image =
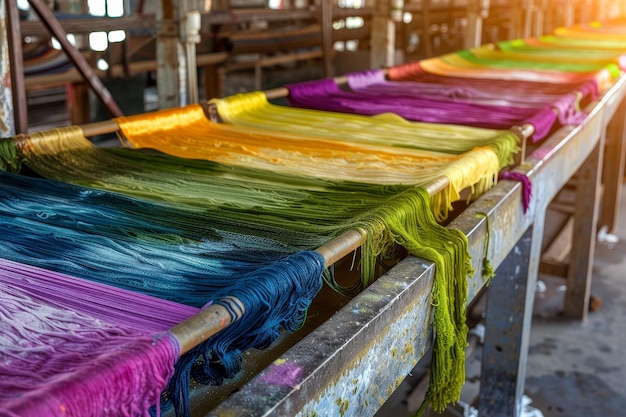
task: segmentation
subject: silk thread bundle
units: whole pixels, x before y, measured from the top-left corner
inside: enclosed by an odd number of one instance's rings
[[[613,39],[617,40],[621,39],[626,40],[624,33],[626,26],[623,16],[618,18],[611,18],[610,20],[600,21],[596,20],[591,22],[581,23],[562,28],[559,29],[562,31],[566,30],[569,32],[575,37],[609,39],[613,38]]]
[[[427,97],[400,91],[390,96],[368,94],[363,87],[356,91],[348,91],[341,89],[333,79],[323,79],[303,82],[286,86],[289,90],[289,100],[298,107],[311,108],[330,111],[371,115],[390,112],[392,102],[397,103],[397,109],[393,112],[409,120],[426,121],[436,123],[449,123],[496,129],[504,129],[520,123],[527,117],[536,111],[527,107],[516,107],[512,105],[494,105],[466,102],[459,102],[443,98]],[[443,112],[450,115],[441,115]]]
[[[467,237],[459,230],[445,228],[437,223],[429,210],[424,210],[423,206],[429,204],[429,197],[426,191],[418,188],[407,191],[398,197],[406,200],[402,210],[398,210],[390,204],[379,208],[386,213],[380,217],[385,218],[387,223],[384,227],[395,241],[406,249],[413,255],[435,263],[435,281],[432,292],[432,301],[434,308],[434,328],[435,338],[431,368],[431,378],[422,409],[428,404],[437,412],[443,412],[448,404],[458,402],[465,379],[465,349],[468,328],[466,322],[467,278],[473,271],[467,251]],[[371,224],[371,220],[364,223]]]
[[[568,27],[562,27],[556,28],[553,32],[554,36],[563,41],[588,45],[595,43],[601,48],[603,47],[607,47],[611,49],[622,47],[626,41],[626,37],[623,32],[619,33],[607,33],[607,31],[600,30],[601,26],[592,27],[588,26],[584,27],[580,25],[573,25]]]
[[[533,84],[524,89],[526,83],[521,83],[521,88],[517,83],[509,84],[509,88],[505,85],[497,85],[493,86],[489,84],[474,85],[471,79],[456,80],[452,77],[443,77],[426,81],[396,81],[387,79],[386,71],[380,70],[365,70],[346,74],[346,82],[350,89],[362,93],[373,95],[379,94],[394,95],[421,95],[427,97],[442,97],[457,101],[483,103],[497,105],[510,105],[522,107],[539,108],[552,105],[556,101],[566,101],[570,107],[579,107],[578,102],[581,98],[579,93],[571,92],[534,91],[541,87]]]
[[[308,307],[323,285],[320,276],[325,267],[325,262],[322,255],[314,251],[304,251],[292,255],[258,270],[240,280],[237,286],[216,294],[217,303],[227,305],[225,298],[234,296],[246,306],[246,312],[243,317],[182,357],[176,364],[176,372],[162,398],[165,404],[172,402],[185,410],[189,410],[189,382],[191,378],[203,384],[220,384],[224,378],[230,378],[241,370],[242,356],[245,351],[251,348],[262,349],[269,347],[278,337],[280,327],[291,333],[301,328],[304,323]]]
[[[546,136],[558,118],[551,106],[544,106],[540,108],[518,107],[510,105],[494,105],[466,102],[460,102],[443,98],[431,98],[418,95],[411,95],[398,89],[399,94],[389,95],[363,93],[362,89],[358,91],[347,91],[340,89],[333,79],[324,79],[288,85],[290,103],[296,107],[365,115],[375,115],[383,113],[394,113],[408,120],[436,123],[444,123],[494,129],[508,129],[516,125],[531,124],[536,128],[533,136],[538,140]]]
[[[396,191],[382,199],[378,198],[375,206],[362,210],[360,216],[353,212],[348,225],[338,221],[333,227],[336,235],[348,229],[363,228],[368,238],[363,246],[363,275],[370,278],[375,264],[375,255],[382,254],[391,247],[392,242],[407,246],[411,253],[439,263],[436,288],[433,294],[438,338],[434,368],[433,385],[428,398],[439,410],[448,402],[457,400],[463,382],[464,360],[463,349],[467,331],[464,318],[467,295],[466,279],[471,267],[469,261],[466,238],[458,231],[446,229],[436,223],[428,206],[430,202],[425,190],[410,187],[402,192]],[[258,207],[255,207],[253,221],[257,228],[265,222]],[[99,154],[98,168],[109,166],[103,154]],[[331,213],[333,220],[342,213],[332,206]],[[319,208],[314,211],[316,221],[325,214]],[[286,227],[288,219],[280,218],[281,227]],[[28,164],[33,164],[35,154],[29,154]],[[49,170],[51,159],[45,158],[45,165]],[[124,164],[112,164],[119,170]],[[205,206],[202,211],[205,216],[209,211]],[[353,205],[355,198],[353,193],[350,197]],[[218,215],[223,216],[226,211],[220,211]]]
[[[619,73],[619,68],[613,63],[605,65],[591,64],[578,64],[574,63],[562,64],[547,62],[538,62],[509,59],[488,59],[477,56],[468,50],[462,50],[454,53],[443,55],[439,57],[440,62],[449,64],[465,70],[479,69],[510,71],[518,76],[525,74],[525,71],[535,72],[539,77],[547,76],[549,78],[553,77],[557,79],[563,78],[568,79],[588,79],[592,78],[597,74],[602,74],[600,79],[609,82]],[[507,54],[504,52],[500,52],[502,55]]]
[[[613,77],[618,77],[623,69],[624,61],[623,57],[618,54],[603,58],[586,56],[579,57],[575,60],[567,56],[558,56],[547,54],[539,55],[521,52],[515,52],[499,50],[489,46],[485,46],[476,48],[467,49],[456,52],[457,55],[470,62],[506,68],[529,68],[535,70],[554,70],[566,72],[581,72],[592,73],[604,69],[608,70]]]
[[[407,148],[396,148],[374,145],[353,144],[278,132],[275,136],[267,136],[268,131],[230,125],[210,123],[204,116],[203,110],[198,106],[188,106],[181,109],[164,110],[148,114],[125,117],[118,120],[124,138],[133,147],[154,149],[184,158],[200,158],[239,166],[243,165],[293,175],[304,175],[317,178],[384,184],[424,185],[443,176],[450,180],[450,186],[433,197],[432,207],[438,219],[444,219],[453,201],[459,200],[461,189],[471,187],[478,196],[494,184],[493,178],[500,164],[492,150],[486,147],[476,148],[462,155],[451,155]],[[206,133],[216,133],[209,138],[205,137]],[[259,157],[264,161],[257,163]]]
[[[568,48],[564,46],[559,46],[546,41],[550,37],[546,36],[545,38],[537,38],[517,39],[497,42],[496,47],[504,52],[515,52],[538,56],[539,57],[545,55],[563,57],[572,60],[593,58],[604,59],[613,59],[619,62],[623,62],[623,55],[620,49],[613,50],[609,49],[586,48],[582,46]],[[619,63],[620,67],[624,65]]]
[[[21,176],[0,173],[3,185],[0,191],[0,223],[11,232],[3,236],[0,256],[112,285],[198,307],[204,304],[214,291],[232,284],[232,277],[243,275],[299,249],[267,237],[248,236],[233,228],[192,212],[126,197],[107,192]]]
[[[538,58],[529,54],[520,54],[483,48],[477,48],[472,50],[462,50],[453,55],[447,55],[441,58],[462,66],[476,65],[489,68],[518,69],[528,69],[542,73],[556,73],[569,74],[573,76],[579,74],[588,79],[595,79],[598,83],[600,89],[605,90],[611,86],[614,79],[620,76],[624,63],[623,57],[618,57],[608,60],[578,59],[573,62],[569,59],[545,57]]]
[[[280,132],[271,135],[264,130],[210,122],[204,115],[203,109],[197,104],[178,109],[168,109],[146,114],[117,118],[126,145],[136,148],[150,148],[183,158],[199,158],[227,164],[265,169],[287,174],[319,178],[382,184],[423,184],[440,176],[447,166],[463,159],[462,156],[412,149],[350,143]],[[340,169],[331,169],[339,164]]]
[[[444,75],[452,75],[457,77],[527,81],[536,82],[567,83],[569,84],[574,83],[581,84],[592,79],[596,84],[600,91],[604,91],[612,85],[613,77],[611,73],[608,69],[603,68],[593,72],[567,72],[547,69],[539,71],[527,68],[507,68],[493,67],[486,65],[482,65],[470,62],[457,55],[446,55],[448,56],[431,58],[420,61],[419,65],[423,70],[433,74]]]
[[[575,37],[568,36],[567,32],[560,32],[556,31],[554,34],[548,35],[544,35],[536,39],[531,38],[526,40],[527,43],[534,46],[546,46],[568,50],[585,50],[590,49],[613,52],[622,53],[624,50],[624,40],[612,39],[609,37],[602,36],[602,39],[590,37]]]
[[[173,372],[180,348],[177,340],[167,332],[170,320],[167,316],[185,318],[196,309],[165,303],[158,303],[149,297],[116,290],[115,302],[109,298],[105,309],[100,303],[102,292],[109,293],[110,289],[105,286],[83,281],[64,275],[9,261],[0,259],[0,315],[3,321],[0,330],[0,417],[36,417],[101,415],[106,416],[149,416],[149,407],[158,402],[160,394]],[[162,315],[159,321],[150,315],[152,307]],[[68,287],[64,284],[70,284],[72,295],[68,295]]]
[[[236,297],[246,306],[246,312],[239,322],[186,355],[176,366],[176,373],[164,395],[163,408],[168,409],[173,401],[179,415],[188,415],[188,382],[186,378],[191,375],[202,383],[219,383],[225,378],[232,378],[240,369],[243,351],[252,348],[264,349],[278,336],[279,327],[292,332],[302,325],[308,307],[321,286],[325,260],[316,252],[298,252],[288,255],[286,246],[259,238],[240,236],[237,242],[235,233],[215,233],[213,245],[209,244],[212,236],[207,232],[200,249],[193,241],[211,229],[202,226],[203,220],[192,212],[175,213],[173,209],[131,199],[113,194],[60,183],[8,174],[1,174],[3,184],[0,213],[0,223],[11,231],[3,240],[0,256],[9,258],[129,289],[155,294],[166,299],[183,300],[193,304],[220,303],[227,297]],[[134,305],[131,314],[139,315],[139,308],[119,295],[127,294],[118,288],[106,290],[100,283],[96,293],[104,298],[105,306],[99,306],[98,313],[111,315],[108,309],[121,299],[121,306]],[[166,321],[168,328],[174,324],[173,318],[183,319],[189,316],[174,315],[166,302],[162,299],[163,309],[154,304],[142,317],[141,326],[151,326],[150,320]],[[72,289],[72,296],[87,303],[98,299],[92,295],[83,296],[80,291],[84,286],[78,286],[69,279],[63,282],[63,292]],[[188,230],[175,240],[176,229],[166,223],[176,224],[183,216],[187,217]],[[200,369],[191,371],[200,356],[211,357],[211,362]],[[182,312],[194,312],[199,309],[181,305]],[[130,202],[131,210],[137,210],[132,215],[123,210]],[[73,298],[61,305],[72,307]],[[47,286],[39,294],[49,296]],[[190,220],[197,221],[195,233]],[[174,242],[164,246],[161,241]]]
[[[219,99],[214,99],[210,102],[216,105],[220,116],[225,122],[242,126],[259,127],[274,131],[301,131],[313,136],[364,143],[380,144],[395,147],[423,149],[456,154],[467,152],[476,147],[491,146],[498,156],[501,166],[505,166],[511,163],[513,154],[518,151],[518,138],[508,131],[415,122],[410,122],[394,114],[388,113],[375,116],[364,116],[324,111],[301,109],[274,105],[268,102],[266,96],[261,92],[252,92]]]
[[[220,384],[224,378],[230,378],[241,370],[242,353],[250,348],[265,349],[279,336],[279,328],[292,332],[299,329],[304,323],[307,310],[313,299],[321,288],[323,282],[319,278],[325,266],[323,255],[313,251],[297,253],[258,270],[240,280],[236,287],[223,291],[215,296],[218,303],[225,304],[225,297],[237,297],[246,307],[246,312],[243,317],[202,344],[191,350],[176,363],[176,373],[162,397],[162,403],[178,405],[177,414],[183,409],[188,416],[189,404],[189,383],[191,378],[203,384]]]
[[[392,96],[421,95],[425,97],[444,97],[455,101],[484,103],[504,106],[511,105],[536,109],[537,111],[531,122],[535,123],[539,129],[535,129],[532,137],[534,141],[541,139],[552,126],[554,115],[548,108],[556,112],[556,117],[561,125],[580,124],[587,115],[580,110],[580,103],[583,98],[583,92],[573,92],[565,94],[543,94],[538,91],[529,92],[522,94],[512,91],[508,91],[506,87],[500,88],[490,88],[486,85],[476,89],[466,82],[455,85],[436,83],[401,81],[387,81],[383,70],[369,70],[356,73],[351,73],[346,75],[348,85],[351,89],[360,93],[371,95],[387,95]],[[545,118],[545,122],[540,121]]]
[[[446,74],[432,73],[422,67],[421,61],[417,61],[398,65],[387,69],[387,77],[393,81],[410,81],[414,82],[443,84],[453,86],[469,86],[480,89],[494,89],[498,91],[514,92],[531,96],[536,93],[561,95],[575,92],[581,95],[581,101],[598,99],[600,94],[599,85],[593,80],[560,80],[563,82],[548,82],[541,80],[501,79],[494,79],[490,77],[482,77],[479,72],[472,77],[460,76],[452,71]]]

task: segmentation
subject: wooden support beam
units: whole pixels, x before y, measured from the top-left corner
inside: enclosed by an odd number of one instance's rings
[[[77,83],[68,83],[66,89],[68,110],[71,117],[71,123],[77,125],[91,122],[90,107],[89,86],[83,82]]]
[[[70,83],[80,82],[84,79],[76,69],[72,68],[71,70],[60,74],[51,74],[27,77],[25,83],[27,91],[47,88],[64,85]],[[111,66],[107,72],[99,71],[95,73],[103,77],[109,76],[114,77],[123,77],[128,74],[132,76],[138,74],[156,70],[157,66],[156,60],[147,60],[143,61],[131,62],[128,65],[128,72],[126,72],[123,65],[119,64]],[[217,65],[225,62],[228,56],[225,52],[202,54],[197,56],[197,63],[199,67]]]
[[[372,30],[370,44],[370,68],[374,69],[392,66],[396,63],[394,62],[395,48],[395,24],[390,18],[390,6],[388,0],[376,1],[374,12],[372,19]]]
[[[5,0],[6,4],[8,37],[8,46],[11,86],[15,133],[19,134],[28,132],[27,105],[23,63],[22,40],[19,22],[19,14],[15,0]]]
[[[566,223],[561,229],[557,235],[552,241],[542,255],[540,266],[540,272],[559,277],[566,278],[568,271],[569,256],[572,246],[574,221],[571,216]]]
[[[42,0],[28,0],[30,5],[50,32],[58,41],[61,45],[64,51],[72,61],[85,80],[90,86],[112,117],[118,117],[123,115],[121,111],[108,90],[102,83],[86,60],[68,41],[64,30],[52,12]]]
[[[602,180],[604,191],[601,203],[601,209],[598,227],[603,229],[609,233],[615,233],[618,222],[618,218],[621,199],[622,187],[622,180],[625,173],[626,157],[626,101],[622,101],[620,105],[612,119],[608,124],[606,134],[606,141],[604,149],[604,167],[602,175]]]
[[[321,32],[323,60],[323,72],[325,77],[333,77],[333,71],[332,63],[333,53],[333,8],[334,0],[322,0],[321,7],[321,20],[320,24],[322,33]]]

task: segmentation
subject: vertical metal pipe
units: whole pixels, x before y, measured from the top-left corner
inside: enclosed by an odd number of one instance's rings
[[[565,316],[583,321],[587,318],[591,286],[591,280],[597,232],[597,222],[599,210],[600,181],[603,163],[603,157],[604,139],[602,138],[577,173],[576,196],[573,234],[575,238],[572,244],[567,280],[567,288],[564,305],[564,312]]]
[[[540,253],[543,230],[543,219],[538,218],[533,226],[528,229],[509,253],[498,269],[488,289],[486,311],[486,331],[483,349],[479,402],[480,415],[485,417],[520,416],[525,377],[537,275],[537,266]],[[539,212],[538,217],[544,216]]]
[[[622,99],[620,105],[608,124],[606,131],[604,154],[605,159],[602,178],[603,190],[601,202],[602,209],[599,215],[598,228],[605,228],[605,232],[612,233],[616,232],[620,210],[621,199],[626,163],[626,99]]]

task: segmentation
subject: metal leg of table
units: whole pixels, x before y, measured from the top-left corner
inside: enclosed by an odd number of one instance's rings
[[[528,348],[542,235],[543,220],[530,227],[523,235],[498,269],[488,289],[487,295],[485,343],[483,349],[479,402],[479,412],[481,417],[492,417],[519,416],[524,386]]]
[[[568,317],[585,320],[587,316],[591,283],[591,277],[595,248],[599,202],[600,179],[603,162],[603,145],[602,140],[594,149],[580,169],[578,174],[577,191],[575,207],[572,248],[570,254],[570,261],[567,280],[567,291],[565,296],[564,313]]]
[[[626,100],[622,100],[612,119],[608,122],[606,134],[606,142],[604,148],[604,159],[603,176],[602,181],[604,189],[602,196],[600,218],[598,224],[598,228],[604,228],[607,233],[615,233],[618,221],[619,209],[625,165],[626,155]]]

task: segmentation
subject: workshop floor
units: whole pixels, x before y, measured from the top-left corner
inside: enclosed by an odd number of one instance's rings
[[[565,284],[563,279],[542,275],[538,278],[546,285],[537,292],[530,344],[525,392],[532,402],[523,417],[620,417],[626,415],[626,312],[626,186],[622,193],[620,223],[615,234],[620,238],[616,244],[597,243],[593,270],[592,295],[601,302],[596,310],[590,312],[587,320],[583,323],[563,318],[561,314]],[[416,378],[408,377],[375,417],[399,417],[410,416],[420,400],[420,394],[414,393],[420,386]],[[480,358],[481,352],[478,347],[468,359],[467,380],[461,400],[471,403],[479,391]],[[451,407],[446,416],[462,416],[461,407]]]
[[[564,281],[548,277],[541,277],[546,284],[546,292],[537,295],[531,338],[526,383],[526,393],[545,417],[563,417],[567,416],[586,417],[622,416],[626,414],[626,390],[623,385],[626,379],[626,303],[626,193],[622,192],[620,224],[616,231],[619,241],[613,245],[597,243],[593,270],[592,295],[602,301],[597,310],[590,312],[586,322],[582,323],[561,318],[557,306],[562,305]]]

